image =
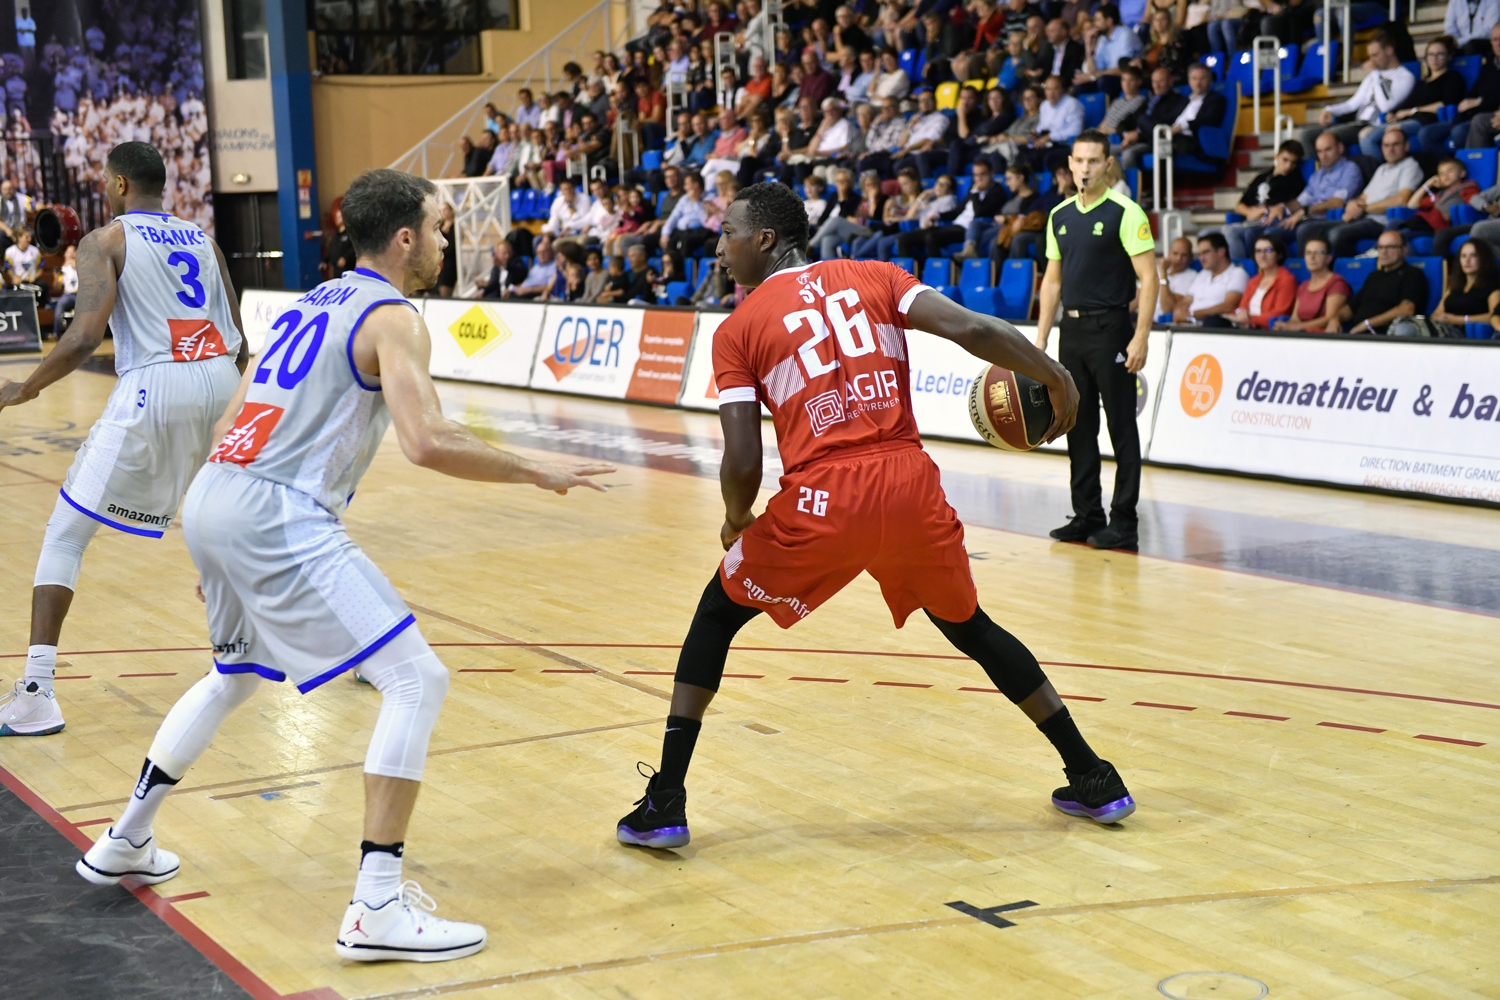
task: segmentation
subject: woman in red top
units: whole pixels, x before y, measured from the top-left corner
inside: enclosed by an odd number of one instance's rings
[[[1229,317],[1236,325],[1267,329],[1273,319],[1289,315],[1296,297],[1297,285],[1295,278],[1283,265],[1286,257],[1285,246],[1274,238],[1263,236],[1255,241],[1254,250],[1257,273],[1250,280],[1241,299],[1241,306]]]
[[[1304,260],[1310,277],[1297,288],[1294,310],[1289,319],[1276,322],[1274,328],[1280,330],[1314,332],[1330,332],[1328,326],[1353,292],[1344,278],[1331,270],[1332,256],[1328,242],[1319,236],[1304,241]]]

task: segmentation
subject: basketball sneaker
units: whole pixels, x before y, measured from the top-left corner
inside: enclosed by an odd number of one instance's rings
[[[1138,534],[1135,526],[1113,523],[1089,535],[1086,540],[1087,544],[1096,549],[1116,549],[1134,552],[1138,550]]]
[[[1049,537],[1062,542],[1084,542],[1092,535],[1107,527],[1107,522],[1101,519],[1091,519],[1075,516],[1066,524],[1049,532]]]
[[[1102,760],[1093,770],[1079,774],[1064,770],[1069,784],[1053,791],[1052,804],[1059,810],[1070,815],[1089,818],[1101,824],[1114,823],[1127,817],[1135,811],[1136,805],[1117,771],[1111,763]]]
[[[23,678],[16,681],[12,692],[0,699],[0,736],[38,736],[54,734],[63,731],[65,724],[64,719],[54,693],[42,690],[35,681],[28,681]]]
[[[638,763],[638,771],[649,778],[645,795],[635,803],[636,808],[620,820],[617,827],[617,839],[623,844],[656,848],[674,848],[687,845],[691,839],[685,814],[686,794],[685,789],[663,789],[657,787],[660,775],[642,763]]]
[[[88,881],[98,885],[115,885],[127,876],[147,884],[156,884],[173,878],[180,869],[179,856],[158,848],[152,836],[139,846],[124,838],[115,836],[111,826],[75,865],[77,873]]]
[[[346,911],[334,949],[340,957],[354,961],[382,961],[397,960],[427,962],[447,961],[472,955],[485,948],[487,933],[482,925],[448,920],[431,915],[438,905],[414,880],[403,882],[396,897],[377,907],[358,900],[352,901]]]

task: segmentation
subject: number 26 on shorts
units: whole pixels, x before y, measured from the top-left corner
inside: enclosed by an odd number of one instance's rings
[[[799,487],[799,498],[797,506],[798,511],[821,517],[826,516],[829,497],[828,491],[820,490],[814,490],[808,487]]]

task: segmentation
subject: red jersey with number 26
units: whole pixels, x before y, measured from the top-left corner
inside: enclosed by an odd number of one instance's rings
[[[831,260],[777,272],[751,293],[715,333],[713,347],[714,369],[720,404],[761,401],[771,409],[783,466],[788,473],[842,450],[896,442],[921,444],[911,406],[905,316],[917,294],[930,288],[896,265],[874,261]]]

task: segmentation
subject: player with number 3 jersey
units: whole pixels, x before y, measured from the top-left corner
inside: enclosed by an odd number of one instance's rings
[[[1096,757],[1030,651],[980,609],[957,516],[944,496],[937,467],[921,446],[911,406],[906,330],[911,327],[949,339],[986,361],[1029,375],[1049,388],[1055,415],[1047,440],[1067,431],[1075,419],[1079,395],[1069,374],[1005,321],[966,310],[890,263],[838,260],[807,263],[808,224],[803,204],[785,185],[757,184],[743,189],[725,212],[717,255],[735,282],[755,289],[714,334],[713,355],[725,449],[720,475],[727,513],[720,539],[727,552],[702,596],[680,653],[659,770],[648,774],[646,793],[617,825],[617,839],[628,845],[667,848],[688,844],[685,777],[704,715],[720,685],[730,644],[739,629],[764,610],[782,629],[792,627],[866,570],[877,580],[898,628],[919,608],[955,647],[978,662],[998,689],[1027,714],[1060,753],[1068,783],[1052,794],[1055,808],[1105,824],[1128,817],[1136,806],[1112,764]],[[771,412],[785,474],[761,516],[752,514],[762,478],[761,405]]]
[[[175,517],[189,482],[209,451],[212,429],[231,397],[247,358],[236,301],[221,252],[204,230],[161,210],[166,171],[159,152],[142,141],[116,145],[105,162],[105,184],[114,222],[86,235],[78,249],[79,289],[74,321],[52,352],[23,383],[0,381],[0,408],[25,402],[84,362],[102,342],[107,325],[113,336],[117,384],[68,472],[47,527],[34,580],[30,644],[25,674],[0,706],[0,736],[43,736],[63,730],[64,720],[53,691],[57,644],[77,583],[84,550],[101,524],[133,535],[160,539]]]

